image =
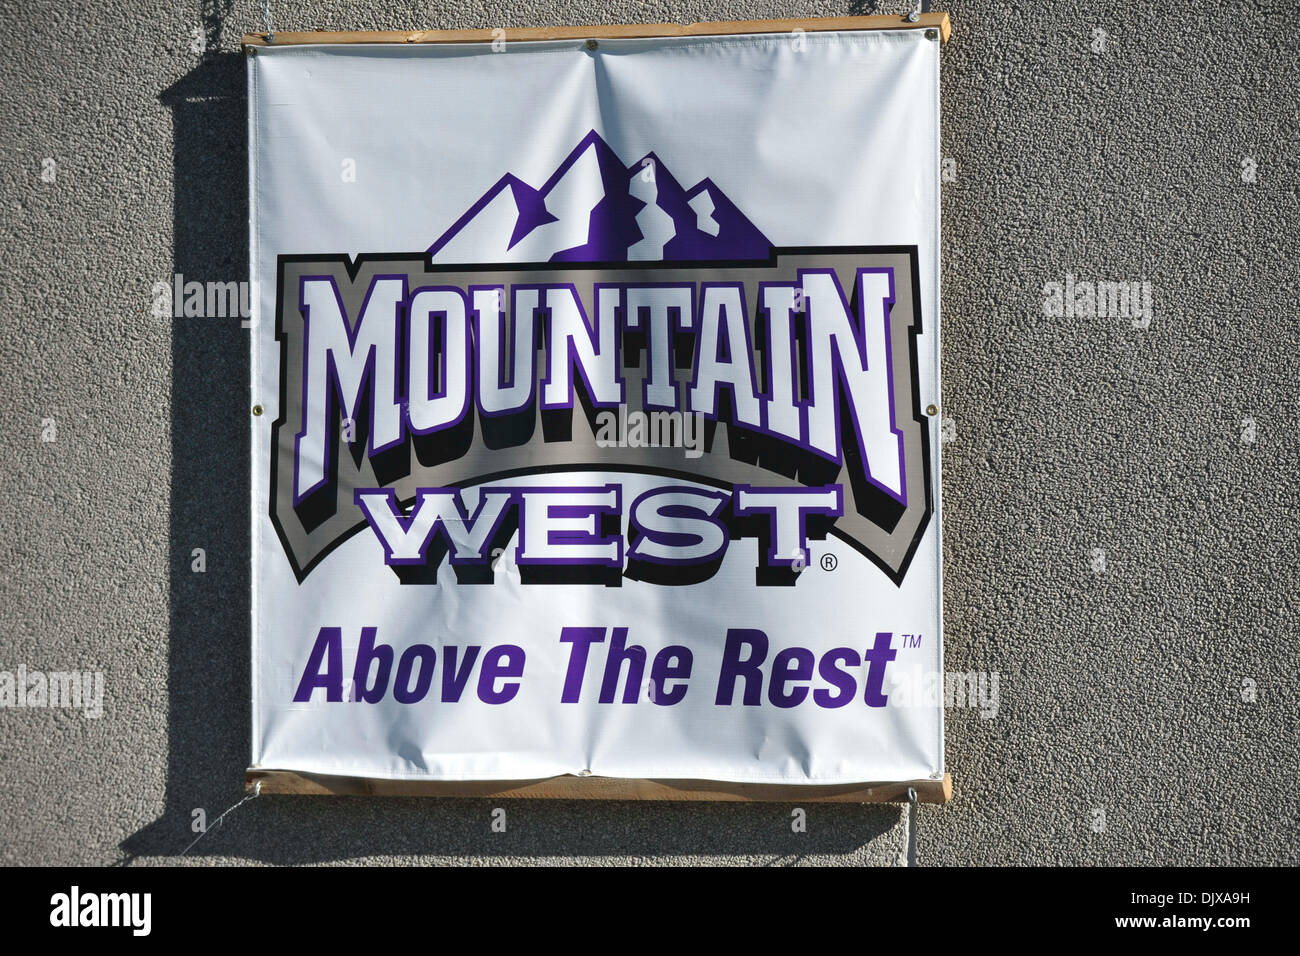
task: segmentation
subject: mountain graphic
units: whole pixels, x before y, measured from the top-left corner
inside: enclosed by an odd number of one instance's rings
[[[510,173],[503,176],[427,250],[432,261],[448,263],[672,261],[743,259],[767,259],[772,244],[707,177],[689,189],[683,188],[653,152],[628,166],[594,130],[587,133],[540,188],[535,188]]]

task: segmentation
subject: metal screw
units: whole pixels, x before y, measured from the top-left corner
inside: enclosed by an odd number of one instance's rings
[[[927,39],[933,40],[938,38],[938,31],[933,29],[926,29],[925,35]]]
[[[934,416],[938,414],[938,407],[934,404],[929,404],[926,409],[926,414],[929,416]]]
[[[263,406],[260,404],[255,404],[252,409],[252,414],[259,417],[263,414],[264,410]]]
[[[906,20],[913,23],[919,21],[919,10],[911,10],[906,16]]]
[[[596,50],[598,47],[598,43],[596,39],[588,39],[586,42],[586,48],[589,50]]]

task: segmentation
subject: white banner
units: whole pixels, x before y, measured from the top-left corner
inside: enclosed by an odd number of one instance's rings
[[[941,700],[924,691],[941,671],[939,481],[938,398],[938,41],[919,29],[619,40],[265,47],[248,59],[252,278],[257,292],[252,332],[253,768],[386,778],[528,780],[562,774],[815,784],[936,779],[944,772]]]

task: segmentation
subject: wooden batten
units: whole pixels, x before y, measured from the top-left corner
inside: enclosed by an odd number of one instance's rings
[[[696,780],[659,780],[567,775],[538,780],[448,782],[322,775],[252,768],[246,772],[246,790],[253,791],[260,782],[260,794],[468,797],[566,799],[815,803],[877,803],[906,801],[908,788],[914,789],[920,802],[942,804],[952,799],[951,776],[913,781],[833,785],[754,784]]]
[[[324,31],[276,31],[269,43],[265,33],[245,33],[242,42],[246,48],[274,46],[350,44],[420,44],[512,42],[687,37],[806,32],[937,29],[940,40],[947,42],[951,35],[951,20],[946,12],[921,14],[915,22],[900,15],[884,15],[695,23],[691,24],[628,24],[491,29],[332,32]]]

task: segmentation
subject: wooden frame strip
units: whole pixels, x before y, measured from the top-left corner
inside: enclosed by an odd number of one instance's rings
[[[250,792],[261,782],[261,794],[465,797],[570,799],[815,803],[877,803],[906,801],[908,787],[916,790],[919,802],[941,804],[951,801],[952,787],[950,774],[941,779],[837,785],[795,785],[739,783],[697,780],[659,780],[567,775],[538,780],[486,781],[436,781],[317,775],[288,771],[251,768],[246,771],[245,789]]]
[[[627,24],[525,28],[400,31],[329,32],[325,31],[275,32],[273,43],[268,43],[266,33],[244,34],[242,42],[245,47],[335,44],[412,44],[519,42],[553,40],[623,39],[782,33],[840,31],[937,29],[941,40],[946,43],[951,37],[951,22],[946,12],[922,13],[914,23],[899,15],[884,15],[672,24]]]

